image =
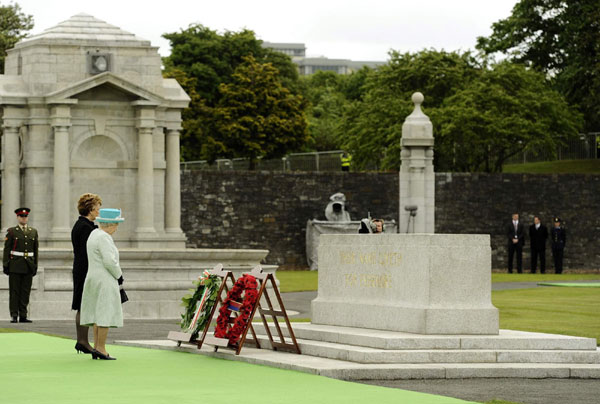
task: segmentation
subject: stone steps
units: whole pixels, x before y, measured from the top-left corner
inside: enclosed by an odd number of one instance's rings
[[[599,364],[535,363],[464,363],[398,364],[366,364],[312,356],[304,354],[300,355],[284,352],[277,352],[266,349],[257,349],[244,347],[239,355],[235,355],[235,351],[222,349],[215,353],[212,346],[204,345],[200,351],[193,345],[184,345],[177,347],[176,342],[168,340],[142,340],[138,341],[116,341],[122,345],[187,352],[225,359],[269,366],[284,369],[299,371],[344,380],[391,380],[414,379],[451,379],[474,378],[579,378],[600,379],[600,368]]]
[[[500,330],[498,335],[427,335],[349,327],[344,327],[297,322],[291,324],[296,338],[305,340],[325,342],[388,350],[450,350],[454,349],[469,350],[596,350],[596,339],[589,338],[508,330]],[[256,322],[256,317],[253,326],[257,333],[265,334],[263,322]],[[285,336],[289,336],[285,323],[279,323]],[[275,325],[270,323],[271,332],[276,335]]]
[[[600,351],[552,350],[486,350],[474,349],[462,350],[458,349],[448,350],[439,349],[423,350],[386,350],[324,342],[297,339],[302,354],[319,357],[368,364],[403,364],[448,363],[562,363],[596,364],[600,362]],[[260,334],[259,339],[266,348],[270,346],[267,337]]]

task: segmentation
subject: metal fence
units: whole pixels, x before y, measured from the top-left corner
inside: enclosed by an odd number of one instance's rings
[[[507,160],[505,164],[517,164],[535,162],[559,160],[569,160],[592,159],[598,158],[598,139],[600,132],[592,132],[594,133],[580,134],[578,138],[567,141],[565,145],[557,147],[556,154],[549,152],[526,151],[518,154]]]
[[[295,171],[341,171],[341,160],[342,150],[301,153],[293,153],[279,159],[260,159],[256,161],[255,170],[278,171],[282,171],[286,172]],[[181,162],[181,168],[184,170],[247,170],[251,167],[249,159],[241,158],[235,158],[233,159],[217,159],[214,163],[210,164],[205,160]]]
[[[301,153],[291,153],[280,159],[256,160],[255,170],[292,172],[290,171],[341,171],[341,160],[342,150]],[[555,154],[545,151],[525,151],[509,158],[504,164],[515,164],[546,161],[591,159],[600,158],[598,150],[598,144],[600,140],[600,131],[591,133],[582,134],[577,138],[569,140],[566,144],[558,147]],[[235,158],[233,159],[218,159],[210,165],[206,160],[181,162],[181,168],[185,170],[248,170],[250,166],[250,160],[243,158]],[[377,170],[373,166],[371,170]]]

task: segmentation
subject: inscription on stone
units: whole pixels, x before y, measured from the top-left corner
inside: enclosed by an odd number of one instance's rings
[[[377,275],[371,274],[358,274],[350,273],[344,275],[344,286],[352,288],[356,287],[367,288],[379,288],[386,289],[392,287],[392,279],[391,274],[381,274]]]
[[[394,267],[400,266],[402,259],[401,253],[395,252],[369,252],[339,251],[339,263],[341,267],[348,265],[360,265],[370,269],[376,267],[388,270]],[[392,287],[392,274],[386,271],[385,273],[371,274],[353,272],[343,274],[342,284],[348,288],[377,288],[386,289]]]
[[[340,251],[339,255],[340,257],[340,264],[345,265],[353,265],[358,264],[374,266],[377,265],[387,268],[401,265],[401,254],[396,252],[381,252],[359,253],[352,251]]]

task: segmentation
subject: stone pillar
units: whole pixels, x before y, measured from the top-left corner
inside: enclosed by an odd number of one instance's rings
[[[62,242],[70,240],[70,220],[69,211],[73,208],[73,204],[70,198],[70,166],[69,143],[69,129],[71,125],[71,109],[70,105],[60,105],[51,106],[51,123],[53,131],[54,141],[53,166],[53,195],[52,199],[53,209],[51,237],[58,244]]]
[[[165,193],[165,231],[168,233],[181,233],[180,220],[181,208],[180,185],[180,134],[178,130],[172,129],[167,129],[166,150],[166,170]]]
[[[157,235],[154,226],[154,188],[153,139],[152,135],[156,125],[155,120],[155,107],[140,106],[137,110],[138,148],[137,198],[136,217],[137,219],[135,233],[136,244],[138,247],[147,246],[153,246],[154,243],[147,244],[143,241],[155,239]]]
[[[15,219],[14,210],[20,207],[20,161],[19,138],[19,126],[14,122],[5,118],[3,126],[3,134],[4,140],[2,146],[2,160],[3,166],[1,183],[2,187],[2,233],[3,235],[8,227],[15,225]]]
[[[415,105],[413,112],[407,117],[402,127],[400,180],[399,233],[434,233],[435,215],[435,177],[433,163],[433,151],[434,141],[431,120],[421,111],[421,105],[424,99],[423,95],[418,92],[413,94],[412,99]]]

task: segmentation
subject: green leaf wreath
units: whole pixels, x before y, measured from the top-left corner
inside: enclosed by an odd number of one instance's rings
[[[197,287],[189,290],[193,294],[188,294],[183,297],[181,305],[186,308],[184,314],[181,315],[182,319],[180,324],[183,331],[192,332],[192,340],[197,339],[198,335],[204,328],[209,318],[212,308],[217,300],[217,296],[220,286],[221,281],[219,277],[214,275],[210,275],[205,271],[202,277],[192,283]],[[204,293],[207,289],[207,296],[203,307],[193,330],[189,330]]]

